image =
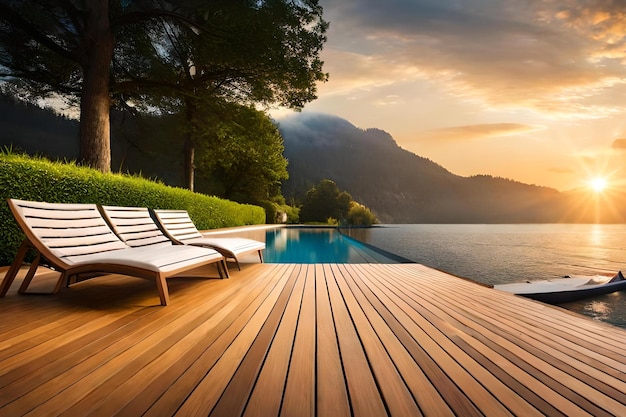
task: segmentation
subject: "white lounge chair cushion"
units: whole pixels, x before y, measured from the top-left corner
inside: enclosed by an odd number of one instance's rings
[[[265,244],[266,243],[250,239],[242,238],[219,238],[204,237],[200,238],[190,239],[184,241],[186,244],[190,245],[212,247],[226,250],[236,256],[246,253],[265,249]]]
[[[153,246],[139,247],[82,255],[73,256],[64,258],[67,263],[75,267],[80,265],[99,264],[103,264],[122,265],[157,272],[166,273],[183,268],[191,267],[200,263],[219,259],[223,256],[216,251],[211,249],[178,245],[179,246],[170,245],[164,246],[163,245]]]

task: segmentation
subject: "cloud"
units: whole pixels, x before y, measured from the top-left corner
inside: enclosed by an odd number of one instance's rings
[[[619,151],[626,151],[626,139],[617,139],[613,141],[612,145],[612,149]]]
[[[472,101],[483,108],[525,108],[556,118],[602,118],[624,110],[623,105],[615,106],[607,99],[602,99],[611,89],[626,84],[626,68],[621,61],[626,52],[626,15],[618,10],[620,1],[495,0],[467,0],[460,2],[433,0],[418,0],[409,2],[401,0],[328,0],[321,3],[329,12],[327,17],[331,23],[327,53],[331,80],[325,92],[334,91],[335,86],[341,86],[341,95],[358,94],[359,89],[374,89],[400,82],[435,83],[450,96]]]
[[[534,126],[515,123],[497,123],[493,124],[481,124],[464,126],[460,126],[426,131],[419,139],[434,140],[465,140],[480,139],[503,136],[510,136],[534,131],[543,130],[542,126]]]
[[[626,55],[625,43],[626,23],[626,13],[623,8],[623,2],[614,0],[574,1],[561,2],[562,9],[554,16],[567,27],[571,28],[587,38],[593,41],[594,51],[592,55],[594,59],[623,59]]]
[[[549,172],[557,174],[567,174],[567,175],[576,173],[577,171],[573,169],[569,168],[564,168],[554,167],[547,170],[549,171]]]

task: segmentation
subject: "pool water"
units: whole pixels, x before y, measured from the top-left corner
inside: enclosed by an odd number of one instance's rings
[[[266,231],[266,249],[264,253],[264,262],[269,263],[300,263],[304,264],[323,263],[395,263],[399,260],[376,250],[354,239],[345,236],[333,228],[286,227]]]

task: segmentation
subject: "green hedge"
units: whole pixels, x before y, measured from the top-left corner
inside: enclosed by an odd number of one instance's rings
[[[158,209],[186,209],[198,228],[202,230],[265,223],[265,214],[263,208],[251,205],[241,204],[168,186],[138,177],[116,174],[103,174],[98,171],[68,163],[52,162],[42,158],[34,158],[9,152],[0,152],[0,197],[49,202],[80,203],[94,203],[108,205],[146,207]],[[0,201],[0,265],[7,265],[11,263],[23,236],[14,220],[6,203]]]

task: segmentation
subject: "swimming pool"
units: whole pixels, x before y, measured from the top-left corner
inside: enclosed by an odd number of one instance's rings
[[[390,263],[407,262],[402,258],[362,243],[344,235],[334,228],[306,227],[285,227],[283,228],[271,229],[266,231],[266,249],[264,253],[264,262],[269,263],[300,263],[304,264],[323,263]]]

